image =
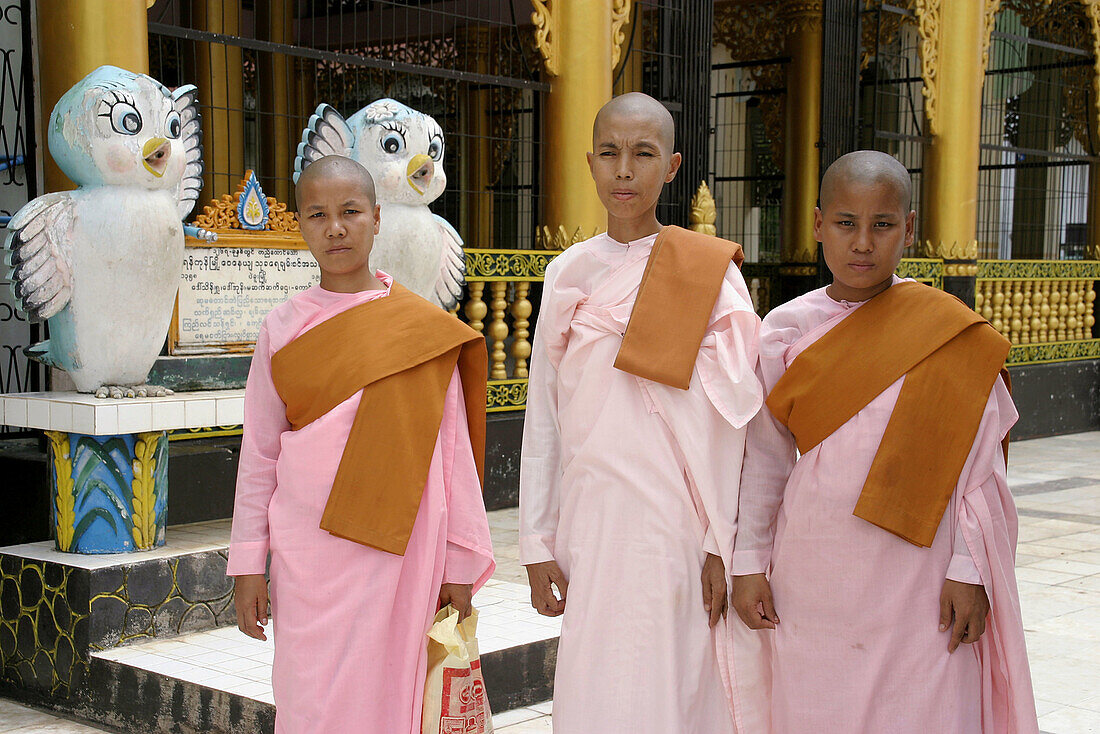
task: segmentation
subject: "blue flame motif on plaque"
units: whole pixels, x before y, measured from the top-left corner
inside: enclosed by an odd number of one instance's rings
[[[264,230],[267,226],[270,212],[268,202],[256,177],[254,171],[249,171],[244,189],[239,196],[237,210],[238,218],[243,229],[254,230]]]

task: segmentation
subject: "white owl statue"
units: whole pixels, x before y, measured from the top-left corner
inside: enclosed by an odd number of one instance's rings
[[[13,290],[20,309],[33,319],[49,321],[49,339],[26,350],[30,356],[69,373],[78,390],[106,397],[162,395],[171,391],[144,384],[166,338],[181,274],[184,243],[183,219],[192,209],[202,187],[201,129],[193,85],[171,91],[152,77],[102,65],[60,97],[48,124],[48,149],[63,172],[79,186],[75,191],[50,193],[32,200],[11,218],[5,243]],[[213,238],[199,229],[196,236]]]
[[[381,215],[380,231],[375,240],[371,255],[372,266],[385,271],[410,290],[448,309],[456,304],[464,284],[465,264],[461,237],[446,220],[430,211],[428,205],[442,194],[446,187],[446,176],[442,165],[445,147],[442,129],[432,117],[387,98],[375,101],[345,120],[330,104],[320,104],[304,131],[295,162],[294,181],[311,162],[327,155],[344,155],[362,164],[374,178]]]

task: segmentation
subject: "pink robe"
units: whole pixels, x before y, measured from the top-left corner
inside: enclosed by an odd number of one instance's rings
[[[797,458],[793,435],[764,408],[749,426],[733,570],[736,575],[768,572],[779,622],[776,632],[757,633],[771,642],[773,731],[779,734],[882,734],[974,733],[1007,734],[1038,732],[1014,571],[1017,518],[1007,484],[1001,441],[1018,417],[1010,395],[999,379],[991,392],[975,440],[931,548],[919,548],[851,514],[902,386],[901,378],[817,447]],[[778,308],[767,315],[761,330],[759,374],[769,392],[798,355],[861,305],[834,301],[820,288]],[[945,579],[985,584],[993,612],[980,642],[947,652],[951,629],[939,632],[939,599]]]
[[[701,571],[707,551],[730,563],[745,426],[762,402],[761,388],[753,372],[758,321],[739,270],[729,267],[699,353],[689,390],[679,390],[636,377],[613,367],[655,236],[623,244],[603,234],[571,247],[548,267],[534,341],[521,464],[520,499],[520,560],[524,565],[555,559],[570,582],[557,657],[553,714],[555,733],[724,734],[734,731],[723,626],[712,632],[702,601]]]
[[[311,287],[272,311],[263,322],[246,388],[244,428],[229,555],[228,575],[262,574],[270,551],[272,618],[277,621],[272,682],[276,707],[276,731],[280,734],[312,733],[419,734],[426,667],[426,633],[436,610],[441,583],[484,584],[494,569],[489,530],[466,423],[458,371],[452,377],[422,501],[405,556],[394,555],[333,536],[318,527],[361,396],[361,391],[300,431],[291,431],[271,376],[271,356],[296,337],[350,307],[387,295],[392,279],[379,273],[388,289],[347,294]]]

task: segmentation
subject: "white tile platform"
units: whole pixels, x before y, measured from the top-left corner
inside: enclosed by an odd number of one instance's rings
[[[0,547],[0,553],[20,556],[36,560],[48,561],[84,569],[104,568],[116,565],[130,565],[158,559],[214,550],[226,550],[228,543],[231,520],[223,519],[168,527],[166,531],[166,545],[152,550],[112,554],[89,554],[57,552],[53,541],[48,541]]]
[[[180,392],[170,396],[150,398],[101,399],[85,393],[69,392],[11,393],[0,395],[0,425],[92,435],[104,435],[236,425],[243,423],[244,403],[244,389],[210,391]]]

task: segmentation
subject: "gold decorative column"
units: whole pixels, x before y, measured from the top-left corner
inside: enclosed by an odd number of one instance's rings
[[[925,256],[945,259],[943,288],[973,307],[975,301],[978,247],[976,238],[981,126],[981,107],[985,60],[988,56],[988,40],[999,5],[998,1],[916,0],[922,71],[927,144],[924,153],[922,211],[922,224],[925,241]]]
[[[922,75],[924,82],[926,133],[931,139],[925,150],[923,172],[922,221],[928,256],[950,260],[974,260],[977,254],[976,230],[982,83],[983,75],[982,54],[985,30],[984,3],[949,0],[917,0],[916,5],[921,42]]]
[[[586,164],[586,153],[591,150],[591,126],[597,112],[611,97],[613,57],[612,4],[622,5],[616,0],[532,0],[537,45],[544,60],[544,68],[551,85],[544,109],[543,167],[544,173],[542,222],[549,230],[551,240],[561,227],[566,239],[572,239],[579,229],[585,237],[606,229],[606,213],[598,198]]]
[[[296,120],[290,106],[297,96],[297,75],[294,69],[294,60],[284,54],[271,52],[259,53],[258,95],[257,100],[260,120],[262,167],[260,171],[262,184],[266,193],[281,202],[291,202],[291,178],[296,145],[306,120]],[[293,44],[294,3],[290,0],[257,0],[255,7],[258,35],[265,40],[282,44]]]
[[[148,73],[149,67],[146,0],[50,0],[38,4],[38,16],[40,108],[44,127],[57,100],[77,82],[97,67],[110,64],[136,73]],[[74,186],[60,170],[49,155],[44,155],[45,191],[71,190]]]
[[[489,90],[471,84],[464,96],[465,134],[460,141],[461,159],[459,164],[463,189],[469,193],[467,200],[472,206],[463,207],[461,229],[469,248],[490,248],[494,246],[493,208],[494,204],[492,186],[500,172],[494,169],[493,146],[501,143],[494,139],[491,116],[496,106]],[[461,58],[466,58],[466,69],[482,74],[491,74],[492,30],[489,26],[470,25],[456,31],[456,43]],[[505,110],[495,109],[498,114],[503,114]]]
[[[788,66],[784,144],[784,197],[781,240],[783,262],[788,263],[807,263],[802,266],[788,266],[789,275],[814,276],[816,271],[817,249],[813,233],[813,222],[819,184],[819,153],[817,145],[820,137],[823,26],[821,0],[794,0],[786,3],[786,50],[791,59]]]
[[[242,48],[236,46],[198,41],[196,45],[196,77],[190,81],[198,86],[203,120],[204,177],[205,185],[200,201],[217,198],[235,192],[238,180],[244,175],[244,108]],[[196,29],[232,36],[239,35],[240,4],[229,0],[191,0],[192,20]]]

